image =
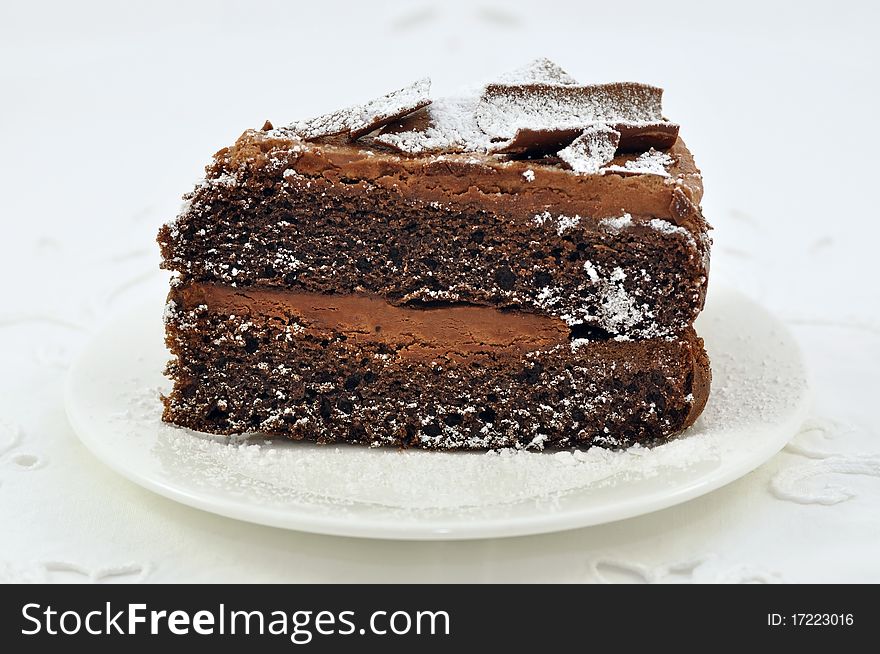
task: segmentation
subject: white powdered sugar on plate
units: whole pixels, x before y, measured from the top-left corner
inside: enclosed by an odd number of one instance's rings
[[[509,504],[528,500],[549,501],[560,494],[586,485],[603,486],[624,480],[656,476],[662,469],[687,467],[717,456],[710,444],[679,439],[653,449],[636,446],[622,452],[598,448],[585,451],[540,452],[521,450],[506,450],[472,453],[372,450],[354,446],[320,446],[292,443],[219,439],[162,424],[159,445],[164,461],[178,473],[198,478],[205,487],[232,484],[270,504],[283,504],[299,498],[343,504],[354,502],[376,504],[411,511],[461,509]]]

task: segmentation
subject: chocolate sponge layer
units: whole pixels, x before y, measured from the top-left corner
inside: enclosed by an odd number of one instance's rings
[[[710,374],[702,342],[689,327],[676,337],[621,342],[581,340],[559,319],[532,317],[525,321],[497,309],[467,307],[467,311],[486,312],[481,316],[448,313],[454,309],[395,308],[377,296],[363,295],[348,304],[306,294],[261,287],[241,289],[184,281],[172,289],[166,314],[167,343],[174,357],[168,367],[175,386],[165,401],[164,419],[197,430],[224,434],[256,431],[296,439],[442,449],[480,449],[500,447],[565,448],[594,446],[615,447],[659,442],[691,425],[701,411],[708,394]],[[458,319],[475,326],[466,334],[453,327]],[[430,328],[446,323],[448,330]]]

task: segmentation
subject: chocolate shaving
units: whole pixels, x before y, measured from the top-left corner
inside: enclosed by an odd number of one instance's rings
[[[380,135],[391,134],[395,134],[412,131],[423,132],[429,128],[432,123],[430,109],[429,107],[424,107],[413,112],[397,120],[388,123],[382,130]]]
[[[576,128],[535,130],[527,128],[519,129],[512,139],[498,147],[491,149],[494,154],[508,154],[522,156],[538,156],[546,154],[552,154],[569,145],[580,135],[584,132],[586,126],[574,127]]]
[[[555,153],[570,144],[591,125],[585,125],[577,127],[545,130],[519,129],[511,140],[491,149],[497,154],[507,154],[522,157],[532,157]],[[678,136],[679,128],[677,124],[666,121],[641,124],[617,123],[606,126],[620,133],[618,152],[640,152],[650,148],[665,149],[672,147]]]
[[[480,128],[496,141],[511,141],[519,130],[550,131],[581,129],[592,124],[601,123],[609,125],[627,124],[640,125],[663,122],[661,105],[663,89],[638,83],[614,83],[602,85],[574,86],[539,84],[509,85],[488,85],[477,106],[476,119]]]
[[[403,120],[389,125],[376,137],[376,141],[401,152],[412,153],[437,152],[486,152],[490,144],[488,138],[477,125],[474,116],[477,99],[472,97],[450,97],[437,99],[429,107],[406,116]]]
[[[341,135],[347,135],[348,140],[354,140],[383,126],[399,119],[430,104],[429,92],[430,88],[430,79],[424,78],[408,86],[370,101],[365,104],[347,108],[307,120],[293,123],[287,129],[306,141]]]
[[[261,129],[263,131],[270,131],[274,129],[273,125],[272,124],[269,120],[266,120],[263,125]]]
[[[447,97],[436,100],[429,107],[407,115],[401,120],[388,124],[376,138],[377,142],[400,152],[410,153],[484,151],[488,150],[491,143],[488,137],[476,123],[475,114],[478,97]],[[523,67],[500,76],[498,82],[509,85],[516,84],[576,85],[577,81],[559,66],[546,58],[541,58],[533,61]],[[584,130],[578,129],[561,147],[568,144]]]
[[[679,125],[668,121],[660,121],[641,124],[617,123],[612,127],[620,133],[620,139],[619,152],[641,152],[651,148],[662,149],[669,149],[675,144],[679,133]]]
[[[353,120],[338,115],[367,111],[371,105],[339,112],[308,121],[309,125],[298,124],[300,131],[318,134],[315,138],[347,133],[351,139],[383,126],[373,143],[406,153],[447,152],[488,152],[526,157],[552,155],[569,146],[588,129],[603,126],[619,133],[618,152],[642,151],[652,148],[668,149],[676,142],[679,126],[663,119],[661,107],[662,89],[638,83],[618,83],[582,86],[557,65],[546,59],[539,59],[502,77],[503,83],[489,84],[480,97],[439,98],[429,106],[413,104],[395,117],[386,111],[383,118],[360,128],[352,126]]]
[[[564,164],[576,173],[585,174],[594,174],[599,172],[601,168],[613,160],[620,141],[620,132],[603,125],[590,126],[568,146],[558,152],[558,156]]]

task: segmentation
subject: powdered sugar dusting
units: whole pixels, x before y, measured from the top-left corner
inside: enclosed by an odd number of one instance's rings
[[[615,233],[616,233],[625,228],[632,226],[633,224],[632,216],[628,213],[625,213],[618,217],[606,218],[599,221],[599,225],[606,228]]]
[[[546,84],[575,85],[579,82],[558,65],[546,58],[538,58],[522,67],[501,75],[497,81],[504,84]]]
[[[589,280],[595,283],[599,281],[599,276],[595,266],[591,261],[587,260],[582,264],[585,271]]]
[[[625,213],[618,217],[606,218],[599,221],[598,226],[612,233],[617,234],[626,229],[631,228],[637,225],[649,228],[666,235],[678,235],[687,239],[690,245],[696,248],[696,241],[690,231],[667,220],[656,218],[641,222],[635,222],[629,213]]]
[[[715,443],[677,440],[652,449],[636,446],[621,452],[599,448],[583,451],[542,452],[541,435],[537,435],[527,449],[466,453],[372,450],[350,446],[334,447],[259,441],[259,437],[248,440],[212,437],[160,424],[159,448],[166,466],[197,481],[202,487],[231,486],[241,488],[241,492],[271,507],[299,502],[334,505],[337,509],[356,502],[400,510],[402,516],[410,512],[509,505],[525,501],[544,503],[584,487],[606,488],[625,481],[656,477],[665,469],[685,469],[699,461],[716,460]]]
[[[566,289],[552,285],[541,288],[535,298],[535,302],[544,312],[557,316],[570,325],[588,324],[596,326],[606,331],[616,340],[628,340],[632,338],[660,338],[668,335],[668,329],[657,323],[655,309],[635,290],[637,286],[627,282],[627,272],[620,267],[603,267],[588,259],[583,262],[584,278],[575,287]],[[598,228],[616,236],[628,229],[651,229],[666,235],[685,238],[691,247],[696,248],[694,236],[686,229],[663,219],[637,220],[628,212],[618,216],[598,220]],[[581,222],[581,216],[568,217],[544,212],[534,216],[532,220],[536,226],[554,225],[560,236]],[[571,297],[598,298],[598,303],[571,304]],[[645,278],[650,278],[650,271],[630,271]]]
[[[430,123],[424,129],[399,132],[387,132],[376,136],[377,141],[401,151],[410,153],[439,152],[461,152],[465,151],[486,152],[491,144],[489,138],[476,124],[475,111],[478,99],[476,97],[461,96],[437,99],[426,109]]]
[[[661,233],[669,235],[680,235],[684,237],[696,248],[696,242],[692,234],[686,229],[680,226],[678,226],[666,220],[655,218],[648,221],[647,224],[650,228]]]
[[[555,224],[557,235],[561,236],[567,231],[575,227],[580,223],[581,219],[580,215],[568,216],[560,214],[555,216],[546,211],[534,216],[533,221],[536,225],[540,226],[549,222]]]
[[[609,271],[600,269],[590,261],[584,264],[585,278],[575,291],[598,297],[598,306],[593,311],[585,304],[560,312],[560,307],[571,294],[572,290],[556,286],[546,286],[541,289],[536,298],[536,304],[544,311],[552,315],[556,315],[570,326],[585,324],[595,325],[614,335],[621,335],[635,333],[641,338],[657,338],[665,335],[664,330],[654,322],[655,313],[646,302],[641,302],[627,290],[625,285],[626,273],[618,266]]]
[[[667,167],[674,164],[674,160],[669,154],[652,148],[646,152],[641,154],[634,160],[626,161],[623,166],[615,165],[602,169],[602,173],[609,172],[624,174],[645,174],[656,175],[664,177],[670,177]]]
[[[604,281],[600,280],[601,311],[602,324],[607,326],[611,332],[620,334],[628,331],[647,317],[652,317],[653,313],[647,304],[638,304],[635,298],[629,294],[623,284],[626,278],[624,271],[619,267],[615,267]]]

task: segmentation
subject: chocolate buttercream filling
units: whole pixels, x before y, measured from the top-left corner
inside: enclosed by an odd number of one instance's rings
[[[190,283],[175,290],[187,308],[206,305],[209,311],[225,315],[248,316],[265,321],[275,320],[294,325],[295,329],[342,332],[350,341],[359,342],[367,341],[384,343],[404,356],[491,353],[498,355],[515,354],[544,349],[568,342],[571,330],[561,319],[534,314],[502,311],[493,308],[468,305],[419,308],[394,306],[377,295],[333,295],[251,287],[236,288],[210,283]]]

